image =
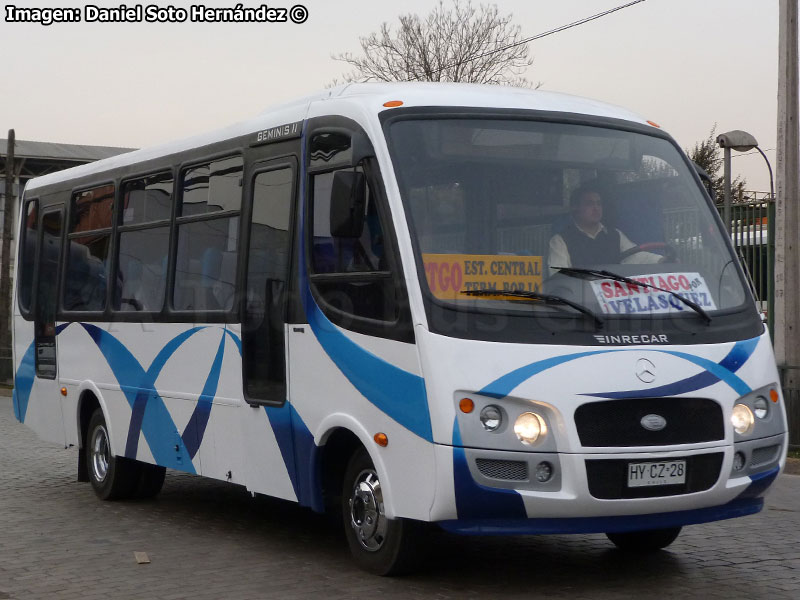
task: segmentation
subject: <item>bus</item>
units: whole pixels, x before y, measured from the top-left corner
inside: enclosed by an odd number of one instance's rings
[[[771,343],[726,231],[691,162],[660,126],[620,107],[557,93],[465,84],[354,84],[323,91],[219,131],[32,179],[23,194],[14,300],[15,416],[43,439],[78,448],[77,474],[103,500],[153,497],[162,487],[166,468],[195,474],[341,516],[352,557],[364,570],[385,575],[411,570],[431,527],[462,535],[603,533],[622,550],[655,551],[669,545],[685,526],[757,513],[786,460],[788,424]]]

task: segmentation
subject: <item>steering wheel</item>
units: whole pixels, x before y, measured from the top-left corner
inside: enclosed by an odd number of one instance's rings
[[[667,242],[643,242],[620,253],[620,261],[621,261],[639,252],[649,252],[654,250],[658,250],[662,251],[664,259],[662,262],[676,262],[677,256],[677,248]]]

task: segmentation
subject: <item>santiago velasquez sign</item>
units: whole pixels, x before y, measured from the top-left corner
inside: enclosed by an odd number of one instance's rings
[[[647,287],[610,280],[591,281],[591,285],[602,311],[607,314],[660,314],[685,311],[687,307],[671,294]],[[714,300],[704,279],[699,273],[659,273],[629,277],[632,279],[668,290],[694,302],[705,310],[717,310]]]

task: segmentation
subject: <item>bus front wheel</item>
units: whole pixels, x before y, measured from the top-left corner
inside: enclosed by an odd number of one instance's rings
[[[654,552],[669,546],[677,538],[681,531],[681,527],[674,528],[615,533],[606,533],[607,537],[621,550],[634,552]]]
[[[418,528],[418,523],[403,519],[388,519],[385,514],[383,492],[377,472],[366,450],[361,447],[351,458],[345,472],[342,493],[342,511],[346,538],[355,562],[365,571],[384,576],[406,573],[416,568]]]
[[[112,455],[109,433],[102,410],[97,408],[90,419],[87,431],[85,456],[89,480],[97,496],[103,500],[123,499],[131,497],[135,492],[139,479],[138,464],[132,460]]]

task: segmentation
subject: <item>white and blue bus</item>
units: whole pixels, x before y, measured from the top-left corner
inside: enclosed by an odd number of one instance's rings
[[[654,123],[614,106],[558,94],[508,88],[445,84],[365,84],[340,87],[275,109],[221,131],[47,175],[28,183],[23,200],[14,306],[15,416],[47,440],[79,448],[78,476],[106,500],[158,494],[167,468],[219,479],[312,508],[342,512],[349,547],[361,567],[383,575],[410,569],[426,522],[460,534],[604,533],[621,549],[654,550],[672,543],[683,526],[757,513],[786,459],[786,415],[770,340],[722,224],[691,163],[673,140]]]

